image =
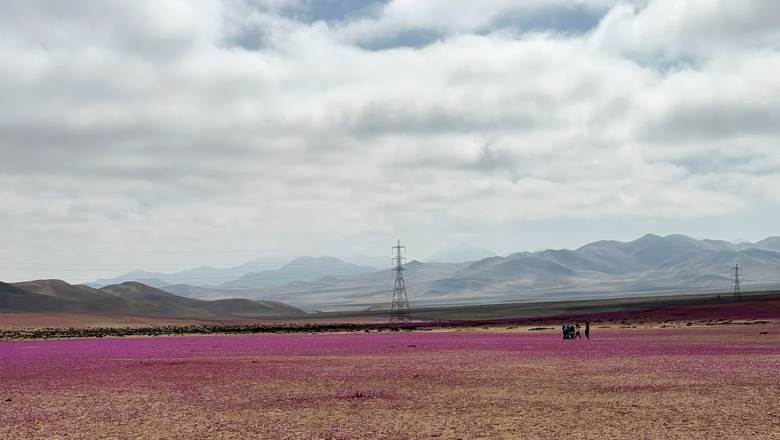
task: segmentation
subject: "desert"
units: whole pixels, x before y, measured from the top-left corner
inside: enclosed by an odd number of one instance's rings
[[[58,339],[19,339],[0,342],[0,364],[2,368],[0,438],[84,438],[191,439],[199,438],[342,439],[647,438],[777,438],[780,427],[780,299],[769,297],[726,304],[685,305],[665,308],[530,318],[400,325],[362,323],[356,328],[290,333],[187,335]],[[590,339],[561,340],[560,322],[591,322]]]
[[[780,0],[246,0],[0,1],[0,440],[286,440],[780,439]]]

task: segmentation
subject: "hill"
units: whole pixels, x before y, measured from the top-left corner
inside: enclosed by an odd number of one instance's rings
[[[136,282],[127,282],[98,289],[87,286],[76,286],[60,280],[39,280],[12,284],[0,283],[0,312],[9,313],[25,312],[30,313],[77,313],[169,317],[223,317],[228,316],[249,317],[297,315],[306,314],[301,310],[281,302],[267,301],[252,301],[248,299],[226,299],[215,301],[207,301],[182,297]]]
[[[248,273],[237,280],[221,284],[218,288],[225,289],[251,289],[292,282],[312,280],[325,276],[340,276],[376,272],[374,267],[359,266],[331,257],[299,257],[279,269]]]

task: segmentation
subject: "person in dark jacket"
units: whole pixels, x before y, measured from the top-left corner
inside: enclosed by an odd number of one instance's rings
[[[585,326],[585,335],[588,340],[589,338],[589,321],[586,321]]]

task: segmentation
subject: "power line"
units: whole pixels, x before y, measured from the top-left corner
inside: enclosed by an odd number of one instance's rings
[[[736,263],[734,268],[732,269],[733,273],[734,295],[733,297],[735,301],[741,301],[741,290],[740,271],[743,269],[738,266],[738,263]]]

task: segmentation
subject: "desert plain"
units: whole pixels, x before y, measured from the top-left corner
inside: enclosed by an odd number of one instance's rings
[[[517,319],[510,318],[390,329],[369,326],[363,331],[273,334],[12,340],[0,342],[0,439],[573,439],[780,438],[780,298],[763,298],[743,301]],[[591,321],[590,339],[562,340],[560,323]]]

